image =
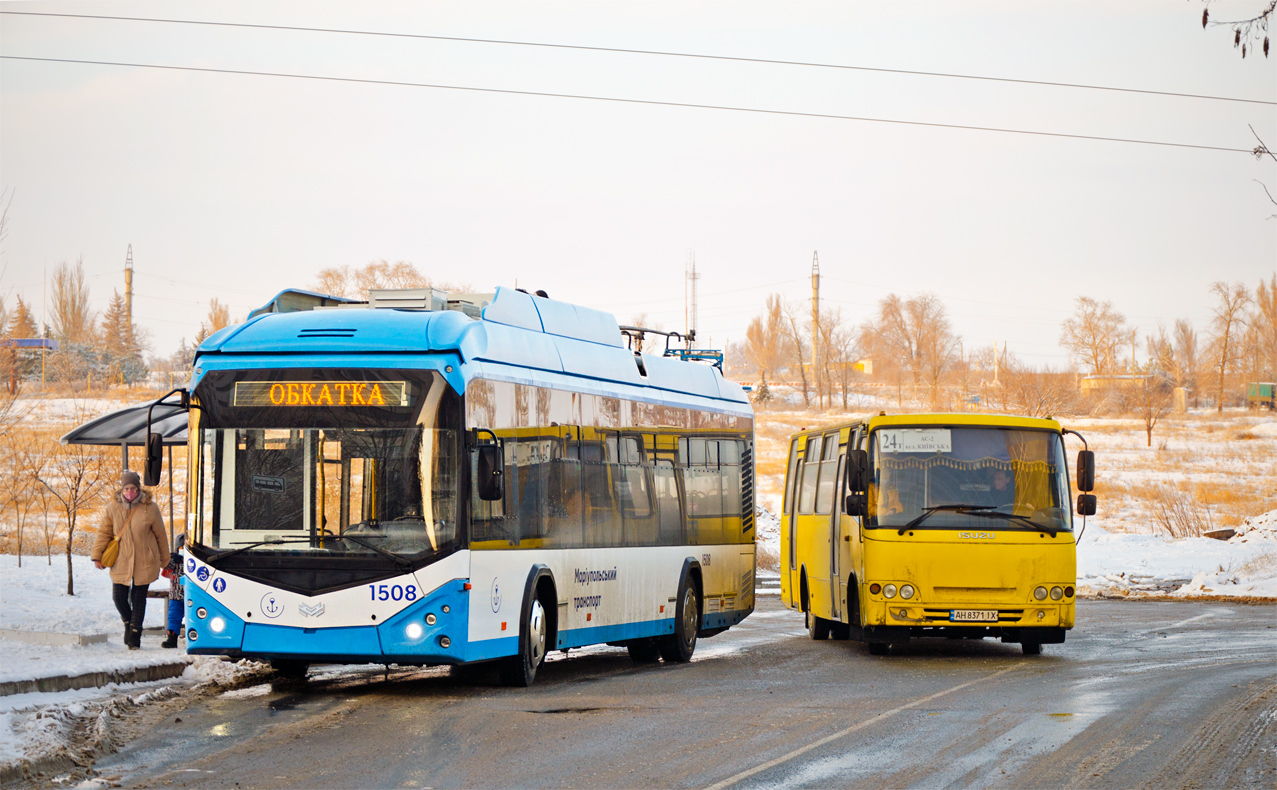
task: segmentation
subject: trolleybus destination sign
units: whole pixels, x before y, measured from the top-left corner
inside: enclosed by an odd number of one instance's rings
[[[403,381],[275,381],[235,382],[233,405],[237,407],[296,407],[319,406],[332,407],[409,406],[409,395],[407,383]]]

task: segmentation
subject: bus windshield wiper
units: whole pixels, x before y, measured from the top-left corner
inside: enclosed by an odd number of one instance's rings
[[[225,550],[214,554],[209,557],[207,562],[210,564],[256,547],[266,545],[276,545],[297,542],[308,542],[312,539],[308,536],[291,536],[287,538],[278,538],[262,541],[252,542],[237,548]]]
[[[898,529],[898,535],[903,535],[905,531],[916,527],[936,512],[952,511],[961,513],[972,512],[981,512],[994,509],[998,506],[969,504],[948,504],[923,508],[922,513]]]
[[[1034,530],[1046,532],[1054,538],[1059,530],[1059,528],[1042,525],[1025,516],[998,512],[983,512],[978,515],[986,517],[1021,522]]]
[[[400,556],[394,553],[383,549],[367,541],[351,535],[348,532],[339,536],[339,539],[345,540],[349,540],[394,561],[401,568],[407,570],[412,570],[412,563]]]

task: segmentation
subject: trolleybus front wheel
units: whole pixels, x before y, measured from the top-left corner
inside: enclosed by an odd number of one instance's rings
[[[675,633],[658,639],[657,645],[661,656],[668,663],[685,663],[690,661],[695,648],[698,633],[700,616],[699,594],[694,580],[689,576],[685,579],[683,588],[680,592],[675,614]]]
[[[527,615],[519,636],[519,651],[517,655],[501,659],[498,672],[502,683],[509,686],[522,687],[530,686],[546,655],[547,627],[545,611],[540,599],[534,595],[527,609]]]

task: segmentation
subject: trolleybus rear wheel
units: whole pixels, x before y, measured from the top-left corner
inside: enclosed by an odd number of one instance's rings
[[[631,640],[626,646],[632,660],[639,664],[649,664],[659,662],[661,655],[655,638]]]
[[[675,614],[675,632],[658,640],[657,644],[661,657],[668,663],[685,663],[691,660],[697,640],[700,617],[699,594],[694,580],[689,577],[684,583],[684,587],[680,592]]]
[[[547,627],[545,611],[540,599],[533,594],[525,621],[520,629],[519,640],[519,651],[517,655],[501,659],[499,667],[499,676],[504,685],[519,687],[530,686],[546,655]]]

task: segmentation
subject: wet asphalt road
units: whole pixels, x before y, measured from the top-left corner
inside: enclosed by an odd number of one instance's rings
[[[1038,658],[994,641],[919,640],[893,656],[871,656],[860,643],[809,640],[799,615],[781,608],[775,596],[759,596],[759,610],[739,627],[699,644],[692,664],[635,666],[623,649],[597,648],[551,658],[530,690],[502,689],[493,678],[457,678],[444,669],[381,671],[368,668],[318,667],[304,686],[261,685],[199,702],[96,766],[97,774],[128,787],[701,787],[990,787],[1220,788],[1277,786],[1277,605],[1079,601],[1078,624],[1064,645],[1046,645]]]

